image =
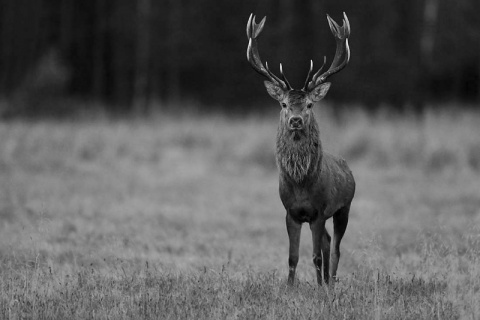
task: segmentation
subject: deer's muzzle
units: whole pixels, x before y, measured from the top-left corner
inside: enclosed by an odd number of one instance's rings
[[[290,117],[288,122],[290,127],[290,129],[295,130],[299,130],[303,128],[303,121],[302,117],[298,116],[293,116],[291,117]]]

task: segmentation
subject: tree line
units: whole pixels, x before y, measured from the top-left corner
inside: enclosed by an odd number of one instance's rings
[[[247,42],[245,27],[250,12],[257,14],[257,21],[267,14],[267,22],[259,42],[261,55],[275,71],[280,61],[293,87],[301,87],[312,58],[318,68],[326,54],[328,66],[334,56],[335,45],[326,18],[327,13],[340,23],[343,10],[347,13],[352,29],[350,40],[351,62],[344,71],[334,77],[329,99],[336,102],[357,103],[373,108],[384,103],[400,108],[407,106],[419,108],[426,103],[448,101],[478,102],[480,98],[480,22],[476,14],[480,11],[480,2],[476,0],[374,0],[366,1],[342,0],[334,1],[306,0],[301,3],[291,0],[236,1],[148,0],[0,0],[0,98],[20,110],[36,110],[42,112],[53,104],[47,103],[60,97],[95,101],[115,111],[130,111],[147,112],[149,108],[198,101],[206,106],[233,108],[237,106],[255,106],[267,100],[261,80],[250,68],[245,57]]]

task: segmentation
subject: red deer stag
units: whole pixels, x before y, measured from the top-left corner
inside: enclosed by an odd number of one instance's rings
[[[289,240],[289,270],[288,283],[293,284],[299,256],[299,247],[302,222],[308,222],[312,233],[313,245],[313,260],[316,270],[318,284],[322,285],[322,260],[324,281],[328,284],[331,279],[335,281],[340,254],[340,243],[347,227],[350,207],[355,191],[355,180],[344,159],[323,151],[319,133],[319,126],[314,116],[313,105],[325,96],[330,86],[327,78],[343,69],[349,61],[350,55],[348,41],[350,27],[348,19],[344,12],[344,19],[341,27],[327,14],[329,26],[336,40],[336,52],[330,68],[326,72],[321,73],[325,60],[319,71],[312,75],[313,65],[312,60],[304,86],[301,90],[293,89],[283,73],[282,65],[280,64],[281,79],[270,71],[267,64],[263,65],[259,56],[257,40],[264,26],[265,18],[257,24],[254,16],[250,16],[247,25],[247,34],[249,41],[247,52],[247,59],[255,70],[269,80],[264,82],[270,96],[279,102],[281,107],[276,143],[276,160],[279,171],[279,191],[281,200],[286,210],[286,223]],[[334,232],[332,246],[330,236],[325,227],[326,220],[333,217]]]

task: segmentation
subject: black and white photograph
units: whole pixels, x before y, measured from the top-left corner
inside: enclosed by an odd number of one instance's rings
[[[0,0],[0,319],[273,319],[447,319],[480,320],[480,0],[336,0],[224,0]]]

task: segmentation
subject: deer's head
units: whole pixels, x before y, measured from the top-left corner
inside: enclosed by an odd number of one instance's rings
[[[299,90],[292,88],[285,76],[283,72],[282,64],[280,64],[280,70],[281,78],[278,77],[269,70],[267,62],[264,67],[261,61],[258,50],[258,37],[264,26],[266,18],[265,16],[259,24],[255,23],[255,16],[250,15],[247,25],[247,36],[249,40],[247,51],[247,59],[255,70],[268,79],[264,83],[270,96],[279,102],[281,106],[281,120],[292,133],[304,132],[310,125],[311,121],[315,121],[314,118],[312,108],[314,104],[324,98],[330,87],[330,83],[326,82],[327,78],[343,69],[349,61],[350,55],[350,50],[348,44],[348,38],[350,34],[350,25],[346,14],[344,13],[343,25],[341,27],[331,18],[327,14],[327,19],[331,30],[336,40],[336,52],[332,63],[329,69],[323,73],[321,73],[326,61],[325,56],[322,67],[313,75],[313,61],[311,61],[309,71],[303,88]]]

